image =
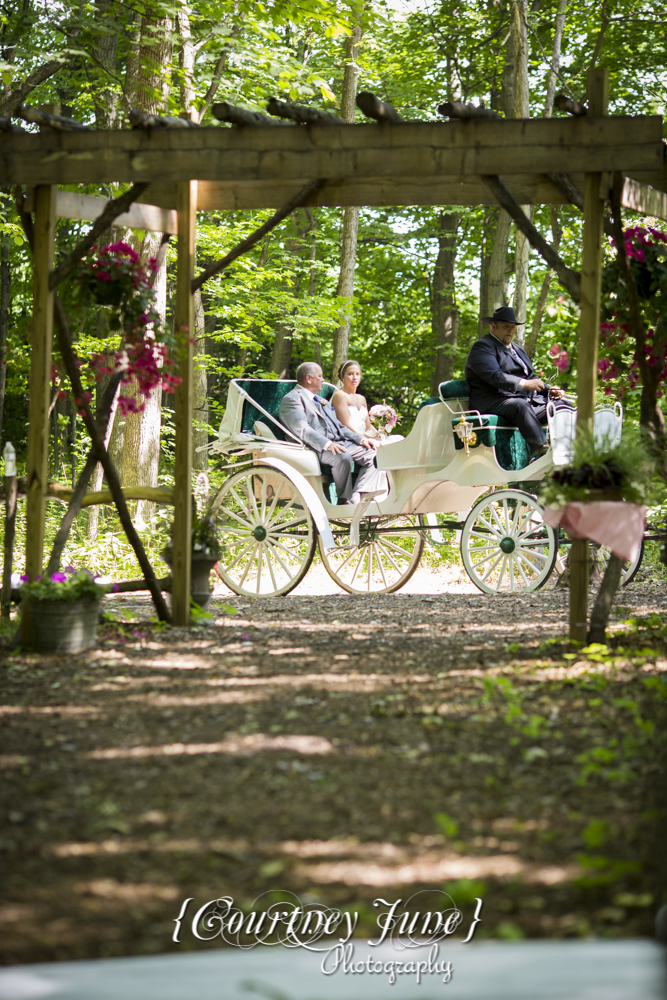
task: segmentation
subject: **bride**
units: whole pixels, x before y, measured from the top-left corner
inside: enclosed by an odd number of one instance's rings
[[[378,434],[371,424],[365,397],[356,392],[362,377],[360,365],[356,361],[347,360],[340,367],[338,373],[341,386],[332,397],[331,401],[340,422],[354,432],[370,438],[377,438]]]

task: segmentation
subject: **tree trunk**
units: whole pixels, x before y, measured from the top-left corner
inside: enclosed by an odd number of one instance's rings
[[[141,19],[138,39],[128,55],[126,77],[126,93],[131,106],[150,114],[157,114],[167,110],[170,85],[168,69],[171,63],[173,44],[171,38],[173,23],[171,17],[163,15],[161,7],[147,4]],[[160,451],[161,409],[162,390],[157,387],[146,401],[143,413],[126,415],[123,438],[122,479],[123,485],[157,486]],[[154,283],[157,309],[163,324],[166,317],[166,259],[157,272]],[[162,237],[161,233],[147,233],[141,248],[141,257],[144,262],[150,257],[157,257]],[[137,524],[140,528],[147,523],[154,512],[154,502],[138,501],[134,515]]]
[[[122,470],[122,486],[157,486],[160,452],[161,406],[162,391],[158,386],[147,399],[142,413],[128,413],[125,418]],[[166,317],[166,259],[157,272],[154,284],[157,311],[163,324]],[[137,501],[134,517],[138,528],[142,529],[149,521],[154,512],[155,504],[150,501]],[[161,233],[146,234],[141,250],[141,258],[145,261],[150,257],[156,257],[161,241]],[[137,391],[132,388],[129,394]]]
[[[527,352],[532,359],[536,348],[543,316],[554,272],[549,268],[545,274],[535,309],[530,335],[526,347]],[[563,230],[559,219],[557,206],[551,206],[552,247],[557,252],[559,248]]]
[[[561,52],[563,31],[567,5],[567,0],[559,0],[558,12],[556,18],[551,62],[547,82],[547,92],[543,117],[548,118],[552,117],[555,92],[557,84]],[[553,275],[553,271],[549,269],[545,274],[534,313],[531,331],[526,348],[529,355],[532,359],[535,350]],[[552,246],[556,252],[559,248],[562,232],[558,216],[557,206],[551,206]]]
[[[118,30],[114,30],[115,22],[114,0],[96,0],[96,20],[105,30],[99,32],[95,41],[94,56],[99,65],[103,68],[102,78],[108,85],[110,78],[116,74]],[[118,116],[118,94],[115,88],[103,85],[99,90],[94,90],[95,98],[95,112],[96,128],[101,129],[110,129],[116,127]]]
[[[292,356],[295,324],[294,317],[298,314],[296,305],[287,316],[277,324],[272,355],[271,368],[281,378],[287,377],[292,363]],[[315,222],[312,212],[303,210],[299,210],[294,213],[292,224],[296,229],[296,233],[288,238],[286,245],[287,252],[295,257],[300,258],[304,249],[304,241]],[[286,292],[291,292],[294,298],[298,296],[301,283],[300,273],[295,282],[289,281],[284,285]],[[304,211],[303,226],[299,226],[301,211]]]
[[[135,31],[135,37],[131,40],[127,63],[125,91],[128,101],[132,107],[150,114],[159,114],[167,109],[170,86],[170,81],[167,72],[171,64],[173,44],[171,38],[173,23],[171,17],[162,15],[158,6],[152,11],[149,3],[145,7],[146,12]]]
[[[609,559],[591,615],[589,632],[587,637],[588,643],[605,643],[606,635],[606,628],[608,624],[612,604],[619,587],[623,568],[623,561],[611,552]]]
[[[208,450],[197,450],[204,447],[208,444],[208,425],[209,415],[208,406],[206,356],[206,341],[205,316],[201,290],[197,290],[194,295],[195,335],[193,370],[193,387],[194,391],[193,410],[194,421],[193,426],[193,470],[198,471],[206,471],[208,467]]]
[[[544,117],[548,119],[552,117],[554,98],[558,80],[564,23],[567,7],[567,0],[559,0],[559,4],[556,18],[551,63],[547,84],[547,92],[545,104]]]
[[[459,321],[459,311],[456,305],[455,282],[456,240],[460,216],[458,212],[441,212],[438,218],[438,240],[439,248],[433,275],[431,297],[432,328],[436,350],[435,362],[433,369],[431,391],[434,396],[437,392],[438,384],[451,379],[454,368]]]
[[[10,282],[9,253],[8,246],[3,243],[0,252],[0,454],[4,444],[3,431],[6,385],[7,359],[7,345],[9,318],[9,304]]]
[[[340,365],[348,358],[351,322],[351,310],[354,285],[354,276],[360,211],[358,207],[348,207],[344,209],[341,237],[340,271],[337,292],[338,298],[343,300],[341,304],[340,324],[334,333],[333,342],[332,381],[336,382]],[[358,74],[357,60],[362,29],[356,25],[351,36],[347,39],[345,48],[346,60],[343,80],[341,102],[341,118],[347,122],[354,122],[355,114],[355,103]]]
[[[507,304],[507,255],[511,226],[511,219],[508,213],[503,209],[499,209],[495,231],[493,238],[493,246],[489,260],[487,287],[487,301],[482,312],[482,316],[491,316],[495,309]]]

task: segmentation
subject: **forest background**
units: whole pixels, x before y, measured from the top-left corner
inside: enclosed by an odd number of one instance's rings
[[[127,128],[131,108],[158,114],[189,114],[203,125],[218,125],[210,111],[215,100],[263,111],[269,97],[312,105],[351,120],[365,120],[354,107],[354,92],[370,90],[409,119],[434,120],[442,100],[480,101],[507,117],[552,117],[557,90],[582,102],[588,68],[605,65],[610,71],[610,114],[665,114],[667,14],[634,0],[413,0],[350,0],[346,4],[312,0],[161,2],[0,0],[0,118],[17,114],[22,104],[58,106],[62,114],[98,128]],[[299,209],[219,278],[208,282],[196,302],[196,385],[194,443],[200,449],[216,434],[231,377],[291,377],[301,360],[317,360],[332,380],[339,362],[350,355],[365,372],[361,390],[372,404],[386,398],[402,416],[398,430],[407,433],[420,403],[445,378],[461,376],[468,347],[483,331],[481,317],[507,303],[528,323],[517,331],[546,380],[575,391],[578,308],[501,208],[447,206],[374,209]],[[0,191],[0,449],[11,439],[23,467],[26,449],[32,276],[30,254],[13,208],[12,191]],[[170,484],[173,459],[173,396],[156,391],[141,414],[116,415],[109,448],[125,485]],[[136,563],[110,508],[93,508],[81,515],[65,558],[120,577],[136,575]],[[72,485],[87,453],[86,439],[56,360],[53,376],[51,478]],[[199,212],[196,249],[198,267],[222,256],[270,216],[271,211]],[[536,206],[532,220],[570,267],[580,269],[582,214],[575,206]],[[630,389],[625,376],[633,347],[608,343],[612,359],[627,355],[615,378],[607,373],[600,392],[623,398],[627,421],[638,421],[641,386]],[[81,324],[77,348],[80,359],[114,351],[117,342],[102,308]],[[175,248],[173,239],[156,282],[159,308],[168,329],[174,322]],[[101,244],[127,239],[146,260],[155,253],[162,235],[112,229]],[[86,223],[58,220],[57,257],[65,257],[88,227]],[[139,501],[133,513],[139,528],[159,528],[170,512]],[[72,186],[80,192],[115,197],[128,185]],[[215,461],[199,449],[194,463],[216,479]],[[632,223],[667,231],[665,224],[626,213]],[[62,507],[50,501],[49,526],[54,532]],[[90,390],[100,392],[92,370],[83,364]],[[612,261],[615,252],[605,238],[605,254]],[[100,468],[91,488],[103,486]],[[21,519],[17,568],[21,570]]]

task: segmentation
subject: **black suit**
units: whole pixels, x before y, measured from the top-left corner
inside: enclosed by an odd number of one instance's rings
[[[548,398],[548,387],[535,392],[529,392],[522,387],[521,381],[536,378],[531,361],[524,349],[518,345],[512,344],[510,350],[491,333],[487,333],[472,346],[465,365],[465,377],[470,386],[470,409],[478,409],[482,413],[492,413],[501,416],[510,424],[517,426],[528,443],[535,450],[546,444],[546,436],[542,424],[546,422],[546,406]],[[556,405],[569,407],[568,403],[559,403]]]

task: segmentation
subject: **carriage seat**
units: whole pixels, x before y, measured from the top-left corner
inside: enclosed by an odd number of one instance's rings
[[[279,418],[280,405],[284,396],[295,388],[297,380],[275,379],[237,379],[236,384],[273,417],[276,422],[270,421],[263,412],[251,403],[248,399],[244,399],[240,431],[247,433],[254,433],[255,424],[259,422],[264,424],[270,428],[274,437],[280,441],[289,441],[293,440],[285,433]],[[325,383],[319,395],[328,400],[336,390],[333,385]]]
[[[479,416],[468,414],[465,419],[472,423],[476,430],[477,440],[472,449],[482,446],[494,447],[499,466],[506,471],[519,471],[529,464],[531,457],[531,451],[523,436],[517,428],[506,428],[505,419],[494,414],[483,414]],[[446,403],[456,414],[468,409],[470,391],[468,382],[464,378],[440,383],[439,388],[439,399]],[[454,432],[454,428],[460,421],[460,417],[452,417],[452,426],[456,450],[464,450],[464,444]]]
[[[258,433],[265,437],[274,437],[277,445],[283,442],[290,443],[294,441],[284,430],[279,417],[280,405],[284,396],[296,386],[296,380],[244,379],[238,379],[237,384],[276,419],[274,423],[248,399],[244,399],[241,424],[241,431],[248,433]],[[332,504],[337,504],[334,482],[328,474],[322,474],[315,451],[308,449],[304,452],[293,452],[289,457],[290,464],[298,471],[305,475],[322,475],[324,491]],[[334,385],[325,382],[319,396],[330,400],[336,390]],[[274,446],[268,445],[269,451]],[[266,434],[267,428],[270,433]]]

